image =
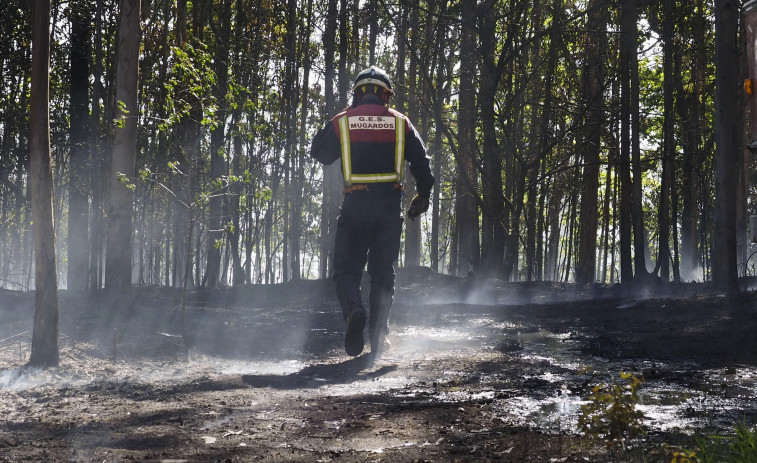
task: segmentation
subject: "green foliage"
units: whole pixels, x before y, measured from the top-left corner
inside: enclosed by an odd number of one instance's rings
[[[126,104],[122,101],[116,101],[119,116],[114,120],[115,127],[119,128],[123,128],[125,124],[126,119],[129,115],[129,111],[126,107]]]
[[[630,373],[620,372],[620,381],[613,379],[612,384],[603,384],[593,387],[587,403],[582,405],[578,421],[579,429],[592,437],[605,440],[608,445],[623,444],[625,439],[631,439],[643,434],[645,430],[642,422],[643,414],[635,408],[639,401],[638,391],[643,381]]]
[[[132,182],[131,182],[129,178],[126,174],[119,172],[117,173],[118,181],[122,184],[128,189],[132,191],[136,191],[136,185]],[[140,178],[142,178],[142,174],[140,172]]]
[[[201,124],[213,128],[219,123],[216,119],[217,104],[211,92],[216,81],[216,76],[212,69],[212,57],[204,45],[196,46],[185,44],[184,49],[177,47],[171,47],[173,64],[171,75],[165,85],[167,93],[166,100],[166,108],[167,120],[158,126],[161,131],[168,130],[183,118],[198,112]]]
[[[672,458],[671,463],[695,463],[699,462],[696,451],[682,450],[673,450],[671,453]]]
[[[743,422],[735,425],[733,435],[722,436],[696,437],[697,451],[674,451],[672,463],[757,463],[757,427],[751,428]]]

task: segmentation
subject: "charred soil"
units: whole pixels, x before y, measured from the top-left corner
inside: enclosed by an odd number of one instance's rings
[[[182,292],[172,288],[136,287],[129,294],[60,292],[60,366],[41,371],[27,367],[34,303],[34,294],[0,291],[0,462],[39,461],[69,462],[172,461],[272,462],[357,461],[417,462],[518,461],[670,461],[671,447],[691,445],[691,434],[723,431],[731,418],[754,423],[757,406],[757,295],[747,290],[733,297],[715,294],[704,285],[657,285],[651,289],[467,280],[433,274],[420,270],[400,272],[390,327],[391,349],[379,359],[367,353],[353,359],[343,352],[343,324],[330,281],[300,281],[283,284]],[[581,407],[596,385],[609,380],[621,370],[645,379],[642,396],[647,433],[620,449],[583,435],[575,424]]]

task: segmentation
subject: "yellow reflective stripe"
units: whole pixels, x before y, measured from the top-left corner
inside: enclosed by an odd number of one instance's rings
[[[346,115],[339,119],[339,125],[341,138],[342,152],[342,164],[345,186],[351,186],[351,162],[349,130],[347,117]]]
[[[395,158],[395,169],[397,173],[398,180],[402,179],[402,174],[404,163],[404,153],[405,137],[404,122],[402,118],[397,115],[395,126],[396,135]]]
[[[392,172],[394,173],[378,174],[352,174],[351,179],[353,182],[362,183],[374,183],[395,181],[399,181],[398,173]]]

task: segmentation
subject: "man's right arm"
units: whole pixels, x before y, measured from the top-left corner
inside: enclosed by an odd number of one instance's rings
[[[341,148],[340,143],[333,125],[332,121],[329,121],[323,128],[318,131],[312,141],[309,155],[323,164],[330,164],[341,157]]]

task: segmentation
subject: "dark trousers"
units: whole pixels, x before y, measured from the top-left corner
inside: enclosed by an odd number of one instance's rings
[[[363,306],[361,294],[361,282],[366,263],[370,280],[369,305],[369,328],[372,334],[378,325],[385,329],[394,294],[395,274],[393,264],[398,259],[403,220],[401,212],[401,199],[402,195],[400,191],[380,191],[357,191],[345,195],[338,219],[335,242],[334,257],[334,277],[337,294],[345,320],[350,310],[355,306]]]

